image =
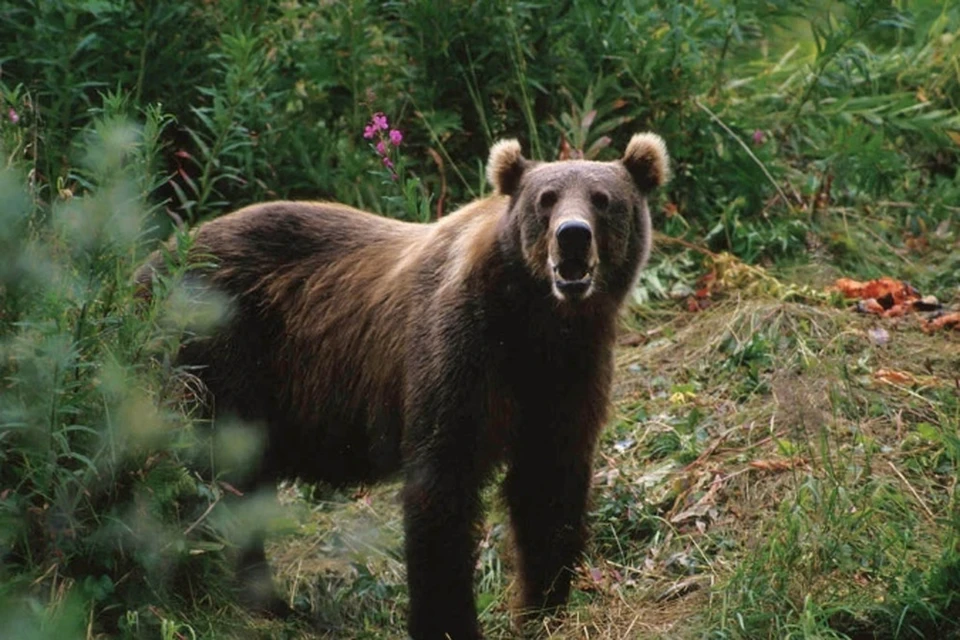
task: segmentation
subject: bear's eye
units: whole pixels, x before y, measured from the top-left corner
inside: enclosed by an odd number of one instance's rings
[[[609,205],[609,197],[606,193],[600,192],[592,192],[590,195],[591,202],[594,208],[600,211],[606,210]]]
[[[550,190],[548,190],[541,193],[539,197],[539,205],[541,209],[547,209],[552,208],[556,204],[557,200],[557,192]]]

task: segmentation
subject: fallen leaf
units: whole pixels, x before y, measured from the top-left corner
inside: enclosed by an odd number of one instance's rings
[[[679,465],[674,461],[670,460],[637,478],[633,482],[637,487],[649,489],[659,484],[676,470]]]
[[[874,372],[874,377],[882,381],[883,381],[895,384],[912,384],[916,383],[916,379],[911,374],[904,372],[885,369],[879,369]]]

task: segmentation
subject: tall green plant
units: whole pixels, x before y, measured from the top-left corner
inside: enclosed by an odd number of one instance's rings
[[[148,201],[163,177],[154,172],[154,153],[169,118],[157,107],[146,109],[139,127],[127,119],[126,97],[109,94],[84,136],[76,176],[83,193],[65,194],[48,205],[38,200],[15,165],[4,168],[0,180],[5,251],[2,256],[0,295],[14,322],[0,324],[0,487],[0,553],[3,557],[0,605],[8,614],[4,620],[25,637],[45,632],[52,623],[76,627],[79,620],[97,620],[97,627],[120,629],[126,611],[176,598],[190,550],[202,553],[210,549],[178,521],[202,510],[201,482],[184,467],[198,443],[184,409],[182,385],[163,362],[174,347],[192,308],[175,305],[177,296],[159,295],[147,306],[136,297],[131,273],[143,255],[143,237],[157,208]],[[7,235],[9,229],[18,234],[16,245]],[[209,572],[194,562],[192,571]]]

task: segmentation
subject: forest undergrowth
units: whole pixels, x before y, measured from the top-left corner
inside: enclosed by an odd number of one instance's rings
[[[241,511],[225,506],[233,488],[206,465],[212,451],[239,464],[257,450],[256,434],[232,424],[208,438],[193,410],[197,379],[171,360],[184,335],[218,319],[222,307],[190,297],[179,256],[151,302],[136,298],[131,275],[158,241],[249,203],[275,198],[331,199],[410,221],[429,222],[488,192],[482,167],[493,141],[515,136],[532,159],[616,158],[634,132],[652,129],[666,140],[675,168],[672,182],[652,200],[657,246],[622,319],[614,407],[597,459],[588,546],[567,614],[543,621],[544,638],[960,638],[960,516],[956,493],[960,452],[960,324],[951,319],[960,306],[960,6],[947,2],[733,0],[557,2],[402,2],[15,0],[0,5],[0,638],[403,638],[406,597],[397,485],[341,491],[296,483],[281,486],[281,504],[254,501]],[[227,551],[249,517],[272,523],[269,553],[298,620],[278,621],[249,615],[229,593]],[[511,575],[504,510],[491,488],[477,576],[478,609],[489,638],[512,638],[507,605]]]

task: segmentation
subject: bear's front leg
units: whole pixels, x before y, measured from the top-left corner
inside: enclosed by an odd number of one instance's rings
[[[477,525],[481,511],[478,478],[464,461],[433,450],[409,465],[403,495],[406,561],[410,599],[408,630],[413,640],[477,640],[482,637],[478,627],[473,589],[473,579],[477,545]]]
[[[520,596],[518,622],[522,623],[540,614],[552,612],[566,604],[575,565],[584,547],[586,537],[585,514],[591,475],[591,447],[578,451],[552,450],[541,441],[515,451],[504,485],[504,492],[510,513],[514,544],[520,576]]]

